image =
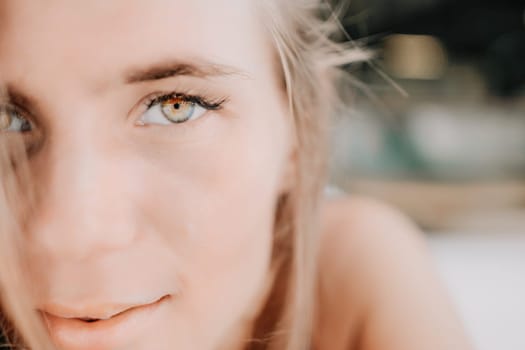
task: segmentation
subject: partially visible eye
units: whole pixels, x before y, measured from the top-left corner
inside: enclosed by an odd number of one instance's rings
[[[187,122],[201,117],[209,110],[214,110],[220,108],[222,102],[216,103],[209,103],[198,97],[193,97],[177,94],[172,95],[162,96],[149,103],[147,110],[138,121],[138,124],[143,125],[153,124],[162,125],[178,124]]]
[[[0,107],[0,132],[15,132],[24,133],[32,131],[33,127],[30,121],[20,115],[20,113],[15,110],[11,108]]]

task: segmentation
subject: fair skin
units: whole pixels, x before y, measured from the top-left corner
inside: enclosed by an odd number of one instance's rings
[[[9,0],[0,4],[0,83],[6,93],[1,102],[10,117],[9,132],[25,131],[30,149],[30,163],[40,195],[28,230],[25,254],[36,308],[44,315],[51,337],[61,350],[150,349],[153,343],[156,349],[241,349],[265,298],[271,275],[271,245],[276,198],[290,188],[294,149],[292,125],[278,76],[273,50],[252,0],[139,0],[49,1]],[[324,205],[319,287],[318,312],[315,342],[319,349],[345,349],[359,345],[359,349],[440,349],[449,344],[464,344],[449,307],[434,279],[412,227],[383,207],[358,200],[341,200]]]
[[[322,210],[323,226],[323,241],[321,246],[319,284],[319,316],[316,321],[315,349],[346,350],[379,350],[383,349],[408,350],[471,349],[462,327],[430,261],[423,238],[420,233],[402,214],[383,204],[367,198],[355,197],[351,199],[342,197],[325,203]]]

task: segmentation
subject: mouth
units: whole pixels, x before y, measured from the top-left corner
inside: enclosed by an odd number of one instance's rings
[[[76,311],[58,306],[46,308],[39,310],[42,317],[54,342],[62,349],[82,350],[87,349],[111,349],[120,348],[131,341],[147,324],[151,324],[169,304],[172,300],[172,295],[165,295],[152,302],[140,304],[110,306],[94,308],[90,312]]]

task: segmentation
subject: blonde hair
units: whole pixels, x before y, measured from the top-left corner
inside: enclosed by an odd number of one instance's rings
[[[273,0],[259,2],[265,17],[264,22],[273,42],[283,86],[295,127],[297,151],[296,156],[296,181],[293,189],[279,199],[276,214],[273,259],[276,274],[271,292],[256,324],[252,339],[246,344],[246,349],[305,350],[310,346],[315,309],[316,263],[319,227],[318,214],[321,195],[325,180],[327,154],[326,139],[331,111],[337,103],[337,82],[341,72],[339,66],[346,63],[367,58],[366,53],[334,42],[332,35],[340,29],[329,5],[318,0]],[[23,232],[22,228],[15,225],[21,220],[7,220],[18,217],[28,209],[20,210],[6,204],[21,203],[20,192],[12,189],[21,188],[15,179],[23,179],[24,184],[29,182],[28,171],[17,172],[1,171],[11,167],[13,154],[4,150],[14,148],[0,144],[0,172],[2,182],[0,188],[0,235],[3,257],[9,257],[11,264],[0,264],[0,281],[4,320],[2,326],[11,343],[21,343],[21,338],[31,348],[52,349],[43,327],[31,310],[26,310],[20,291],[27,290],[22,278],[23,272],[14,251],[6,248],[24,244],[13,240],[13,232]]]
[[[348,39],[340,25],[337,14],[344,8],[334,9],[328,2],[317,0],[276,0],[265,2],[266,24],[275,46],[291,115],[294,120],[297,150],[297,168],[295,185],[291,192],[281,199],[275,227],[274,262],[279,265],[280,272],[274,283],[273,295],[268,300],[267,309],[259,316],[266,322],[256,330],[261,346],[254,349],[289,350],[300,350],[309,349],[313,331],[313,324],[316,312],[317,252],[319,245],[319,209],[327,171],[328,129],[333,114],[343,103],[340,92],[353,81],[340,67],[351,62],[364,61],[370,58],[370,53],[357,47],[355,43],[347,40],[346,44],[333,41],[337,34],[343,34],[343,38]]]

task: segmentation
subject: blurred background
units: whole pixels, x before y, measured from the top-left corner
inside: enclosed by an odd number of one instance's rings
[[[366,47],[374,52],[375,58],[372,62],[348,65],[356,87],[349,98],[352,109],[337,118],[333,131],[332,182],[349,193],[371,195],[395,205],[415,220],[426,233],[440,271],[478,348],[516,350],[525,348],[525,0],[347,0],[341,4],[343,26],[357,45]]]

